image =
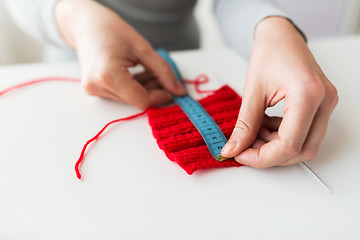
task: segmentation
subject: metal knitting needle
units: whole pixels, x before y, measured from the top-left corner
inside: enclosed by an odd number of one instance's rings
[[[301,165],[312,175],[314,176],[312,177],[316,177],[315,178],[330,194],[331,192],[331,191],[327,186],[315,172],[313,172],[309,166],[303,162],[301,162]]]

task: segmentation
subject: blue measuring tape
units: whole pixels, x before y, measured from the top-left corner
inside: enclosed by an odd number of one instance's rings
[[[173,96],[174,101],[179,105],[184,112],[200,133],[206,144],[212,156],[218,161],[223,161],[227,159],[221,155],[221,151],[225,144],[226,144],[227,140],[222,131],[213,119],[201,105],[200,103],[195,100],[187,94],[181,97],[177,96]],[[181,83],[185,85],[182,77],[177,67],[173,61],[168,54],[166,50],[162,49],[158,49],[157,52],[172,68],[176,76]]]

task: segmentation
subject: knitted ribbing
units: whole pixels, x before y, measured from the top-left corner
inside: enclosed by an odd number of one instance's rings
[[[159,146],[170,160],[175,162],[186,171],[190,175],[199,169],[218,168],[223,167],[240,166],[242,165],[232,159],[221,162],[216,161],[212,156],[200,134],[179,106],[175,105],[170,107],[152,108],[148,110],[148,119],[154,136]],[[228,86],[224,86],[210,95],[198,101],[212,117],[222,130],[226,138],[229,138],[234,128],[241,104],[241,97]]]

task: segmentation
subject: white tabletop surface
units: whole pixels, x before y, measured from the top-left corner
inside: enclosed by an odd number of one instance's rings
[[[96,133],[108,121],[140,112],[133,107],[110,101],[87,96],[78,83],[45,83],[25,88],[0,97],[0,239],[238,239],[360,239],[360,73],[360,38],[347,38],[309,43],[315,56],[325,72],[339,90],[340,102],[331,119],[327,136],[317,159],[308,164],[326,183],[332,190],[331,194],[327,192],[299,165],[261,170],[245,167],[200,171],[190,176],[176,164],[167,159],[157,145],[145,116],[138,119],[113,126],[96,144],[91,146],[82,167],[83,179],[77,180],[73,168],[84,143]],[[241,93],[247,63],[230,50],[221,50],[181,52],[172,54],[184,76],[190,78],[200,73],[208,73],[212,82],[203,88],[212,88],[228,83]],[[24,81],[39,77],[58,76],[79,76],[79,64],[70,62],[58,64],[35,64],[0,67],[0,89]],[[273,111],[281,114],[281,107]]]

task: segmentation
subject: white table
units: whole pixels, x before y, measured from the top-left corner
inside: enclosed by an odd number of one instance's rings
[[[96,144],[91,146],[82,168],[83,180],[77,180],[73,168],[83,144],[97,132],[107,121],[140,112],[131,106],[87,96],[77,83],[45,83],[29,87],[0,97],[0,239],[238,239],[360,239],[360,107],[360,38],[341,39],[316,42],[309,44],[323,69],[339,90],[340,102],[331,119],[327,136],[317,159],[308,164],[327,184],[334,192],[330,195],[300,166],[259,170],[248,167],[220,169],[198,172],[189,177],[179,166],[168,160],[157,146],[145,117],[113,126]],[[228,49],[209,51],[180,52],[172,54],[184,76],[192,78],[199,73],[207,73],[212,80],[207,89],[227,82],[241,93],[247,63]],[[0,89],[33,78],[49,76],[79,76],[79,68],[77,63],[35,64],[0,67]]]

